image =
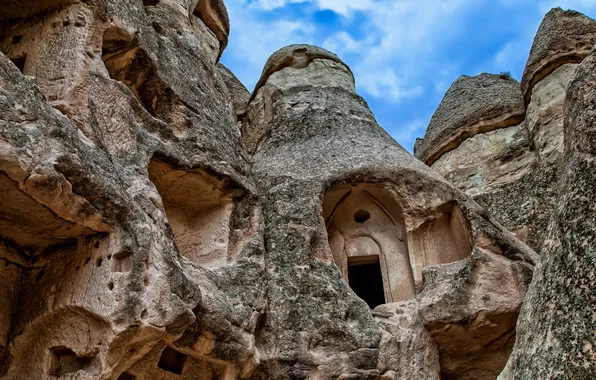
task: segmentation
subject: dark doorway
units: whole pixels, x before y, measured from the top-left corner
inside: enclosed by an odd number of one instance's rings
[[[365,261],[358,257],[350,258],[349,263],[348,272],[349,284],[353,291],[373,309],[378,305],[386,303],[384,293],[383,283],[380,265],[378,256],[367,256]]]

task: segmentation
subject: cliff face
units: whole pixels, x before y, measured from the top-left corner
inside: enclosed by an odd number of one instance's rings
[[[596,208],[594,200],[596,193],[596,90],[594,86],[596,78],[596,48],[577,69],[566,91],[566,103],[564,115],[564,146],[557,204],[553,211],[542,253],[543,258],[534,275],[534,279],[523,306],[517,328],[516,349],[500,379],[532,378],[592,378],[596,376],[596,351],[594,347],[596,319],[596,293],[593,286],[596,280],[594,269],[596,265]]]
[[[332,53],[310,45],[292,45],[272,54],[252,95],[218,60],[226,44],[230,28],[224,4],[217,0],[77,1],[29,0],[24,4],[9,1],[0,5],[3,34],[0,43],[0,298],[0,378],[15,379],[494,379],[505,367],[517,338],[519,348],[506,371],[536,371],[518,362],[525,352],[533,352],[531,337],[539,332],[533,316],[542,313],[550,293],[534,289],[520,324],[522,335],[516,338],[515,327],[538,255],[502,226],[474,200],[403,149],[379,126],[364,100],[355,93],[354,78],[348,66]],[[569,111],[577,126],[565,140],[566,187],[584,189],[563,201],[588,218],[592,176],[575,171],[578,166],[590,169],[589,148],[578,136],[592,118],[587,107],[591,66],[585,66],[585,80],[577,80],[577,107]],[[445,142],[490,132],[474,126],[459,134],[468,110],[490,121],[511,114],[500,130],[518,128],[525,109],[517,83],[508,78],[485,76],[478,79],[509,100],[502,108],[489,97],[444,119],[458,121],[455,127],[437,123],[436,141]],[[571,243],[583,249],[592,246],[589,223],[569,225],[562,210],[550,230],[561,231],[558,255],[537,275],[546,276],[565,264],[569,231],[580,239]],[[456,92],[473,97],[474,85],[465,78]],[[572,297],[589,297],[582,276]],[[559,306],[571,305],[573,300],[561,297]]]

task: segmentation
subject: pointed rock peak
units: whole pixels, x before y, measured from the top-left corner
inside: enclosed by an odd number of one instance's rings
[[[569,10],[565,11],[560,8],[552,8],[545,16],[537,31],[523,75],[521,82],[525,103],[529,105],[534,85],[563,64],[570,63],[579,63],[589,54],[596,41],[596,21],[576,11]]]
[[[352,84],[354,83],[354,78],[349,66],[342,61],[337,55],[325,49],[316,46],[304,44],[295,44],[283,48],[273,53],[266,63],[259,80],[253,92],[253,98],[258,91],[269,79],[273,74],[289,67],[297,69],[305,69],[314,60],[328,60],[340,65],[347,72],[350,77]]]
[[[490,74],[484,73],[476,76],[461,76],[451,85],[438,108],[434,114],[426,131],[424,139],[418,139],[414,148],[415,156],[430,166],[442,155],[460,145],[464,140],[477,134],[518,124],[525,118],[525,109],[519,83],[507,73],[497,74]]]

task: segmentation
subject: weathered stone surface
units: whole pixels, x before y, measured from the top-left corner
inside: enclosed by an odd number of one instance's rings
[[[563,169],[558,201],[549,228],[548,236],[543,249],[543,258],[538,267],[524,303],[518,324],[515,348],[501,379],[539,378],[543,379],[564,378],[587,379],[596,377],[596,312],[594,308],[596,301],[595,283],[596,251],[595,191],[596,187],[596,97],[594,84],[596,80],[596,50],[579,66],[568,88],[565,113]]]
[[[11,0],[5,0],[0,5],[0,19],[13,19],[30,17],[35,16],[43,16],[43,14],[49,13],[66,7],[79,1],[80,0],[27,0],[23,1]]]
[[[3,34],[0,44],[0,195],[9,202],[0,202],[0,377],[12,380],[29,379],[494,379],[507,362],[515,336],[515,323],[538,256],[463,192],[404,150],[377,124],[365,101],[355,93],[354,75],[335,54],[310,45],[292,45],[272,54],[252,96],[219,61],[230,30],[223,2],[214,0],[92,1],[28,1],[19,9],[13,1],[0,4]],[[570,252],[591,247],[590,200],[593,139],[581,140],[581,131],[591,131],[592,63],[579,67],[568,106],[569,139],[561,139],[561,92],[576,70],[565,65],[535,86],[529,117],[533,121],[509,126],[497,123],[499,106],[491,98],[460,108],[477,119],[454,129],[446,122],[438,141],[449,145],[453,136],[472,136],[434,162],[443,170],[454,170],[454,182],[480,199],[495,196],[494,215],[519,217],[497,192],[512,188],[509,201],[520,203],[522,190],[549,189],[527,181],[538,168],[556,168],[565,141],[567,166],[564,193],[550,245]],[[567,355],[580,365],[570,370],[583,376],[591,346],[575,338],[590,330],[590,313],[579,309],[579,297],[590,300],[591,255],[566,268],[567,256],[558,253],[542,267],[566,275],[540,274],[550,289],[534,289],[525,308],[518,348],[507,371],[552,375],[532,368],[549,355]],[[504,95],[504,114],[517,115],[521,97],[507,77],[486,75],[464,79],[488,85],[488,93]],[[553,344],[553,353],[531,348],[538,312],[558,335],[575,339]],[[459,148],[482,156],[479,166],[483,182],[456,179],[471,172],[473,163],[456,157]],[[558,314],[538,310],[554,305],[578,319],[578,330],[569,330]],[[572,268],[579,270],[571,291],[564,288]],[[525,352],[539,353],[535,362],[519,361]],[[477,90],[466,84],[461,90],[469,95]]]
[[[464,140],[477,134],[486,132],[519,124],[525,118],[525,110],[518,82],[506,74],[499,75],[487,74],[482,74],[474,77],[462,76],[452,84],[432,118],[423,139],[417,139],[414,149],[415,156],[430,166],[444,154],[458,147]]]
[[[228,14],[223,0],[195,0],[192,2],[196,4],[193,14],[200,18],[205,24],[216,36],[219,42],[219,57],[227,47],[230,30],[230,24]]]
[[[541,248],[550,215],[556,203],[558,172],[563,139],[563,108],[565,89],[574,72],[576,65],[566,64],[557,69],[550,75],[537,84],[528,108],[526,120],[519,125],[478,134],[465,140],[455,149],[442,155],[431,167],[437,171],[488,209],[497,220],[537,251]]]
[[[558,166],[563,149],[564,143],[563,144],[564,107],[566,91],[568,85],[574,75],[577,64],[564,64],[557,68],[535,85],[527,112],[527,125],[532,141],[532,146],[536,151],[543,166]]]
[[[263,204],[268,272],[268,305],[259,346],[264,373],[271,378],[299,377],[330,378],[350,376],[360,378],[414,378],[422,374],[437,378],[443,367],[437,368],[434,346],[404,354],[403,342],[411,340],[410,347],[423,347],[429,342],[428,330],[434,323],[455,324],[465,329],[482,314],[488,318],[510,312],[510,319],[500,321],[494,332],[512,334],[517,313],[535,254],[498,225],[490,221],[476,204],[402,149],[376,123],[366,104],[355,94],[351,72],[330,54],[308,46],[291,46],[274,55],[266,66],[278,69],[263,71],[266,77],[251,100],[243,124],[243,139],[253,155],[253,173]],[[365,304],[355,296],[342,279],[341,249],[334,251],[335,244],[346,244],[348,269],[353,259],[375,256],[375,244],[382,248],[388,242],[379,234],[375,243],[358,240],[348,244],[351,223],[371,225],[354,231],[361,236],[375,236],[373,232],[389,221],[365,201],[357,201],[364,209],[351,215],[350,196],[365,190],[388,215],[401,215],[390,223],[403,224],[404,232],[400,239],[406,243],[416,302],[439,311],[446,305],[453,307],[420,319],[418,307],[409,308],[403,322],[396,318],[375,322]],[[481,249],[497,255],[496,267],[504,268],[524,262],[527,267],[525,277],[504,269],[500,272],[507,282],[520,285],[505,289],[495,285],[511,301],[503,308],[503,297],[488,298],[482,308],[469,307],[469,277],[451,276],[451,261],[463,265],[473,278],[479,271],[470,257],[483,256]],[[454,376],[463,376],[462,370],[479,367],[483,378],[493,378],[505,365],[501,341],[493,349],[500,355],[494,368],[486,369],[478,362],[448,370]],[[430,280],[422,277],[430,268],[449,285],[462,290],[461,297],[450,301],[451,293],[432,286]],[[452,354],[464,352],[475,358],[478,353],[463,343],[456,351],[440,345],[439,350],[445,352],[440,365],[450,362]],[[399,355],[414,363],[429,363],[425,370],[412,365],[401,368]],[[327,238],[332,239],[330,225],[338,226],[344,237],[327,243]],[[305,63],[296,67],[284,64],[286,57]],[[397,259],[381,253],[380,260]],[[392,310],[390,306],[379,306],[378,311]],[[445,246],[454,248],[453,256]],[[484,343],[493,348],[488,337]],[[491,357],[490,349],[482,352]],[[390,199],[400,207],[391,206]]]
[[[463,141],[458,148],[446,153],[433,163],[432,168],[441,174],[453,184],[470,195],[475,197],[482,194],[493,192],[511,182],[517,181],[531,173],[533,164],[535,160],[535,155],[530,148],[531,144],[524,123],[517,125],[478,134]],[[494,211],[499,213],[498,209]]]
[[[219,52],[219,43],[202,20],[186,12],[191,2],[160,2],[143,7],[142,2],[82,2],[45,15],[44,19],[16,20],[3,24],[5,35],[0,48],[8,57],[0,54],[0,111],[0,166],[2,193],[18,202],[0,204],[0,217],[2,298],[11,304],[1,309],[0,375],[10,379],[83,378],[163,378],[176,369],[161,362],[168,361],[166,346],[189,363],[185,379],[196,375],[196,367],[205,368],[205,375],[223,370],[229,376],[247,376],[259,363],[253,336],[266,299],[257,279],[264,275],[260,211],[228,91],[215,65]],[[209,233],[195,211],[213,210]],[[175,177],[178,186],[163,187]],[[178,214],[180,207],[192,210],[189,214]],[[193,191],[203,190],[203,199]]]
[[[522,90],[526,105],[530,103],[534,86],[559,67],[568,63],[579,63],[588,55],[596,40],[596,21],[578,12],[570,10],[565,11],[560,8],[554,8],[546,14],[535,37],[521,81]]]
[[[217,67],[220,75],[224,81],[228,89],[233,104],[233,108],[238,119],[244,116],[250,95],[250,93],[247,89],[231,71],[221,63],[217,63]]]

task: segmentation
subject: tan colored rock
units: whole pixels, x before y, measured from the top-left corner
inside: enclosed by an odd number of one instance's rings
[[[589,53],[596,41],[596,21],[578,12],[570,10],[565,11],[560,8],[554,8],[546,14],[536,34],[522,78],[521,83],[525,103],[529,105],[535,85],[562,65],[570,63],[580,63]]]
[[[124,380],[177,379],[494,379],[506,364],[513,345],[517,317],[538,255],[517,239],[480,205],[402,148],[377,123],[365,101],[356,94],[352,70],[333,53],[310,45],[293,45],[272,54],[251,97],[235,76],[218,62],[230,31],[223,1],[172,0],[69,2],[38,0],[19,10],[13,1],[0,5],[3,35],[0,45],[0,195],[9,201],[0,202],[0,376],[4,379],[101,379]],[[462,93],[478,103],[447,101],[436,135],[429,135],[447,149],[434,164],[443,170],[472,170],[472,162],[455,156],[461,148],[479,156],[479,171],[490,185],[459,181],[500,218],[521,215],[520,197],[502,197],[498,192],[527,183],[534,189],[556,190],[526,181],[536,168],[550,169],[537,179],[550,180],[560,147],[559,131],[565,130],[567,170],[563,202],[582,218],[559,218],[558,223],[580,252],[592,236],[584,200],[589,198],[589,155],[578,132],[590,117],[589,65],[573,83],[573,129],[558,127],[562,99],[560,91],[574,74],[572,66],[563,66],[535,86],[531,107],[532,124],[503,125],[525,108],[511,78],[487,75],[463,79]],[[532,337],[543,335],[527,321],[543,312],[539,325],[551,323],[558,336],[578,338],[547,310],[553,297],[577,321],[578,331],[590,331],[588,307],[578,308],[575,294],[589,300],[589,249],[585,265],[572,265],[580,275],[567,300],[559,285],[569,283],[568,266],[554,265],[565,276],[541,276],[557,293],[531,291],[535,305],[526,305],[517,353],[508,370],[545,374],[518,361],[531,349]],[[577,344],[552,345],[554,352],[582,361]],[[488,94],[503,94],[502,105],[470,84],[487,84]],[[531,217],[550,215],[542,205]],[[492,196],[518,205],[490,203]],[[529,154],[530,141],[541,149]],[[451,105],[462,112],[449,114]]]
[[[194,362],[205,369],[225,367],[228,376],[250,377],[260,362],[254,336],[264,303],[263,290],[253,280],[263,276],[263,244],[260,213],[229,94],[216,66],[220,43],[203,21],[182,11],[178,2],[164,1],[152,4],[125,1],[100,3],[80,2],[58,12],[50,11],[42,18],[2,21],[6,37],[0,44],[0,82],[4,95],[0,100],[0,154],[1,192],[15,202],[0,204],[0,275],[3,301],[0,313],[0,377],[11,379],[124,379],[176,372],[173,367],[157,373],[167,347],[188,359],[188,378],[196,377]],[[151,367],[145,374],[135,372],[139,366]],[[201,213],[213,210],[208,219]],[[193,195],[200,189],[203,197]]]
[[[510,347],[496,338],[505,331],[511,336],[535,254],[497,224],[493,224],[476,204],[406,152],[380,128],[363,100],[355,94],[352,74],[335,56],[316,47],[290,46],[273,55],[260,81],[261,86],[253,93],[242,128],[244,142],[253,154],[253,172],[263,201],[268,260],[271,269],[268,291],[268,310],[260,347],[261,361],[268,377],[281,377],[292,374],[306,378],[437,378],[441,372],[461,375],[472,368],[485,379],[494,378],[505,364]],[[473,338],[460,333],[461,343],[456,350],[451,349],[451,339],[445,338],[436,348],[433,341],[442,335],[431,338],[436,326],[450,323],[468,331],[483,331],[477,346]],[[480,273],[501,273],[500,280],[513,284],[510,288],[497,287],[494,279],[474,290],[474,279]],[[500,324],[486,327],[486,331],[473,323],[486,318],[498,319]],[[492,294],[479,308],[471,297],[484,292]],[[485,251],[495,256],[493,268],[484,270]],[[391,302],[400,300],[410,305],[398,311]],[[457,355],[462,354],[470,359],[459,364]],[[281,64],[294,55],[296,64]],[[443,358],[437,364],[437,352],[443,352]],[[434,286],[435,280],[441,279],[441,286]],[[456,298],[452,289],[461,289]],[[461,274],[453,271],[454,267],[461,268]],[[379,305],[371,312],[368,307]]]
[[[530,143],[524,123],[479,134],[464,140],[458,148],[444,154],[431,167],[443,175],[452,183],[471,196],[475,197],[482,194],[493,192],[510,183],[520,180],[531,172],[536,155],[529,149]]]
[[[431,166],[462,190],[471,195],[504,225],[537,251],[541,250],[551,213],[556,206],[557,191],[556,186],[560,176],[559,170],[563,146],[563,123],[565,100],[565,90],[575,72],[576,67],[596,40],[596,22],[574,11],[563,11],[557,8],[550,11],[545,17],[538,31],[522,81],[522,88],[526,98],[527,110],[524,122],[504,129],[484,131],[473,136],[467,136],[456,148],[441,155]],[[443,129],[448,130],[457,125],[459,119],[450,115],[460,115],[463,123],[474,124],[478,119],[477,112],[460,113],[471,102],[461,93],[450,89],[430,124],[425,139],[418,143],[420,157],[424,149],[439,151],[446,145],[438,140],[428,139],[436,133],[437,115],[448,115],[438,120],[445,120]],[[500,87],[497,81],[490,83],[477,80],[474,91],[479,99],[495,95]],[[493,105],[485,104],[486,112],[500,109]],[[507,102],[503,96],[495,96],[494,103]],[[498,118],[509,118],[509,112],[504,110]],[[457,81],[451,88],[458,88]]]
[[[595,105],[596,93],[596,49],[577,68],[574,77],[567,88],[564,129],[564,147],[562,176],[557,188],[559,195],[548,229],[548,237],[543,248],[543,259],[538,266],[524,302],[518,323],[514,351],[499,379],[539,378],[544,379],[566,378],[587,379],[596,377],[596,355],[595,344],[596,310],[594,306],[596,301],[594,265],[596,261],[596,227],[594,198],[596,186],[596,109]]]
[[[10,0],[5,0],[0,5],[0,20],[24,18],[46,14],[61,9],[65,8],[79,1],[77,0],[28,0],[24,1]]]
[[[228,14],[223,0],[199,0],[192,1],[197,5],[194,7],[193,14],[200,18],[216,36],[219,42],[219,58],[227,46],[230,30],[230,24]]]
[[[482,74],[474,77],[462,76],[452,84],[432,118],[423,139],[417,139],[414,149],[415,156],[430,166],[444,154],[458,147],[464,140],[477,134],[486,132],[519,124],[525,118],[525,109],[517,81],[505,74],[500,75]]]
[[[557,165],[563,152],[564,143],[563,132],[565,98],[567,86],[575,75],[575,71],[578,65],[569,63],[556,68],[551,74],[545,77],[534,86],[527,113],[527,124],[534,148],[538,153],[544,165]]]

